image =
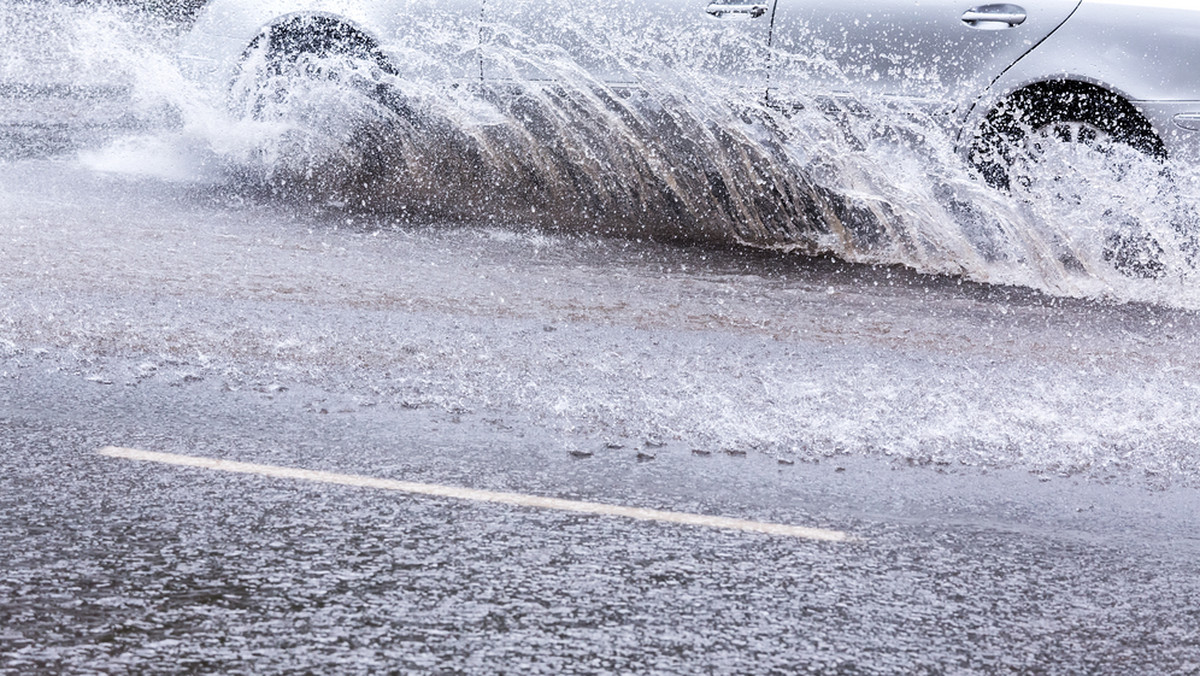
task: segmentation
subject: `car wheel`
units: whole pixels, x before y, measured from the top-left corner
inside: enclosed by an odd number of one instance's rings
[[[1027,172],[1036,171],[1042,149],[1050,142],[1077,144],[1081,148],[1107,153],[1116,144],[1121,144],[1153,157],[1165,159],[1165,148],[1149,123],[1128,101],[1103,89],[1081,83],[1058,81],[1038,84],[1017,92],[990,112],[975,137],[969,153],[970,162],[988,184],[1003,190],[1010,190],[1029,176]]]
[[[306,104],[311,104],[313,91],[342,92],[359,96],[391,109],[402,108],[399,98],[385,82],[386,76],[395,74],[395,70],[369,37],[350,26],[331,17],[297,17],[267,29],[251,43],[244,54],[241,72],[231,87],[230,100],[234,114],[242,118],[263,121],[292,120]]]
[[[394,163],[389,141],[400,121],[413,119],[399,89],[395,70],[368,35],[332,17],[296,17],[265,30],[246,49],[239,74],[231,84],[228,101],[233,117],[249,125],[240,134],[250,142],[239,170],[264,179],[273,190],[296,190],[336,202],[348,201],[353,188],[385,175]]]
[[[1001,190],[1020,191],[1038,183],[1053,186],[1055,199],[1079,205],[1091,197],[1080,193],[1080,186],[1062,178],[1076,162],[1084,167],[1098,159],[1109,167],[1115,166],[1120,156],[1131,157],[1130,149],[1148,157],[1165,160],[1166,154],[1163,144],[1146,119],[1127,101],[1107,91],[1081,83],[1056,82],[1042,84],[1019,92],[989,114],[971,148],[970,162],[988,184]],[[1117,271],[1131,277],[1152,278],[1164,275],[1163,248],[1134,218],[1106,212],[1104,218],[1112,223],[1112,230],[1104,237],[1102,258]]]

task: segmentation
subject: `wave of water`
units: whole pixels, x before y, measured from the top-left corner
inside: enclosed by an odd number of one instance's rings
[[[62,7],[35,30],[9,22],[0,38],[40,40],[42,32],[71,47],[37,63],[32,50],[11,53],[3,63],[7,79],[59,78],[68,84],[114,83],[128,92],[128,112],[139,128],[82,155],[88,167],[275,195],[278,200],[387,214],[387,222],[459,219],[492,225],[443,235],[450,242],[428,244],[433,263],[413,273],[437,287],[423,302],[444,303],[447,286],[476,307],[488,304],[475,278],[453,276],[455,257],[485,258],[504,244],[504,232],[518,240],[509,260],[534,260],[542,250],[595,244],[606,263],[622,247],[610,240],[525,235],[529,226],[566,233],[595,232],[824,253],[1063,294],[1199,307],[1189,224],[1196,213],[1196,174],[1134,155],[1077,155],[1069,146],[1051,150],[1043,161],[1050,170],[1012,194],[987,187],[968,167],[936,122],[917,112],[868,101],[851,116],[830,119],[817,106],[780,110],[740,95],[740,87],[697,70],[665,68],[662,55],[643,53],[634,42],[614,52],[643,85],[636,90],[615,91],[544,50],[521,48],[519,38],[504,57],[516,70],[531,59],[560,84],[513,83],[503,88],[451,87],[436,82],[380,74],[369,66],[349,68],[384,89],[349,90],[326,80],[285,78],[268,98],[255,82],[213,99],[185,81],[175,65],[173,25],[130,9]],[[756,448],[800,459],[844,452],[1068,473],[1146,471],[1196,482],[1188,358],[1190,320],[1136,333],[1137,323],[1162,321],[1150,312],[1114,311],[1111,325],[1076,305],[1048,303],[1009,322],[993,314],[954,315],[975,303],[969,294],[944,292],[931,302],[947,314],[927,313],[928,296],[919,293],[873,296],[852,290],[879,284],[868,275],[835,283],[818,273],[797,288],[753,265],[661,279],[662,266],[633,271],[637,284],[605,282],[582,308],[526,289],[509,289],[538,338],[497,331],[486,315],[464,340],[461,316],[397,331],[391,323],[348,329],[327,311],[376,298],[382,307],[400,307],[392,291],[417,292],[407,275],[388,276],[399,249],[420,242],[384,242],[382,252],[353,240],[354,254],[375,263],[360,270],[321,253],[279,262],[271,250],[192,249],[181,285],[236,258],[262,274],[261,285],[319,267],[346,296],[319,297],[310,314],[257,336],[244,326],[231,326],[218,297],[210,313],[189,305],[161,326],[125,329],[137,345],[186,345],[198,360],[171,355],[187,380],[227,377],[234,386],[250,387],[275,377],[336,389],[348,362],[394,365],[408,379],[372,396],[439,406],[529,413],[538,425],[582,436],[684,439],[710,449]],[[692,321],[671,350],[634,351],[619,328],[597,338],[591,330],[556,335],[557,350],[548,355],[542,328],[557,319],[569,325],[576,313],[674,332],[679,316]],[[58,316],[82,323],[71,331],[11,309],[16,323],[55,330],[79,354],[91,354],[96,309],[76,312],[72,296],[46,300]],[[1150,277],[1122,274],[1111,255],[1114,242],[1147,243],[1160,265]],[[704,270],[706,256],[668,248],[661,259]],[[19,355],[39,338],[0,342],[0,354]],[[1072,321],[1084,323],[1085,355],[1075,355]],[[547,288],[570,288],[593,277],[564,275]],[[721,339],[722,329],[746,329],[756,340]],[[897,324],[875,304],[906,305]],[[232,351],[266,356],[267,365],[241,363]],[[602,308],[625,308],[619,318],[603,317]],[[627,276],[638,261],[617,260]],[[166,264],[148,254],[144,267]]]
[[[489,55],[515,72],[526,72],[530,61],[555,84],[513,81],[493,87],[448,85],[405,74],[359,73],[390,91],[361,93],[320,79],[302,78],[266,86],[288,93],[255,114],[193,88],[174,67],[171,30],[139,13],[91,10],[73,26],[78,60],[115,66],[129,77],[139,110],[180,121],[176,127],[121,141],[89,160],[98,167],[157,171],[168,176],[253,181],[295,198],[423,218],[462,218],[661,239],[701,240],[833,254],[851,261],[905,265],[924,272],[961,275],[976,281],[1023,285],[1059,295],[1147,301],[1185,307],[1200,307],[1191,229],[1200,221],[1196,171],[1134,155],[1086,156],[1067,146],[1048,150],[1038,179],[1012,193],[989,188],[970,170],[939,122],[914,109],[865,97],[850,114],[830,115],[804,91],[804,82],[776,83],[788,98],[813,104],[781,111],[704,68],[690,69],[635,40],[606,46],[608,57],[636,76],[639,87],[615,89],[587,76],[576,64],[506,28],[507,39]],[[1152,274],[1130,274],[1117,258],[1153,256]],[[246,98],[259,81],[236,83],[232,99]]]

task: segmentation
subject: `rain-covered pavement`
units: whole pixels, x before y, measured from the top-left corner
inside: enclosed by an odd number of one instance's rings
[[[635,449],[598,449],[592,458],[576,459],[535,426],[504,430],[478,416],[431,409],[363,408],[304,386],[273,395],[195,384],[100,385],[69,374],[47,374],[43,364],[5,378],[3,458],[3,669],[9,673],[193,671],[241,672],[334,671],[585,673],[1004,672],[1187,673],[1195,668],[1197,569],[1193,494],[1057,478],[1045,481],[1022,472],[897,467],[856,456],[784,467],[761,455],[700,457],[669,443],[653,461],[637,462]],[[849,529],[864,543],[824,543],[376,493],[364,490],[134,465],[96,456],[93,449],[114,441],[200,455]]]
[[[0,672],[335,671],[766,673],[1036,672],[1189,673],[1200,671],[1196,509],[1200,476],[1196,323],[1188,275],[1130,281],[1131,295],[1161,299],[1157,304],[1121,303],[1122,291],[1058,293],[973,281],[910,258],[877,267],[721,243],[660,244],[634,230],[615,237],[497,213],[457,214],[454,220],[307,199],[214,163],[211,149],[188,139],[186,114],[145,99],[144,84],[109,68],[17,50],[6,56],[0,127]],[[148,466],[96,456],[108,445],[847,530],[860,542],[822,543]],[[9,23],[32,6],[0,2]],[[146,24],[114,22],[112,30],[152,32]]]

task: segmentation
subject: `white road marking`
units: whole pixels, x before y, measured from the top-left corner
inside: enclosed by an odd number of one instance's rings
[[[625,518],[749,532],[831,542],[850,542],[858,540],[846,532],[816,528],[761,522],[732,518],[684,513],[493,491],[401,481],[269,465],[256,464],[114,447],[100,449],[100,454],[108,457],[242,474],[249,474],[277,478],[370,488],[420,495]]]

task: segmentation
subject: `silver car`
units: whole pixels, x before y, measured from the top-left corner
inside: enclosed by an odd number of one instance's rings
[[[482,83],[564,77],[562,68],[549,73],[539,58],[512,59],[514,48],[565,57],[586,75],[616,86],[638,86],[639,74],[617,47],[632,40],[661,67],[701,72],[735,83],[744,96],[785,107],[821,100],[877,99],[926,110],[944,125],[981,176],[994,186],[1008,187],[1013,158],[1045,138],[1090,144],[1121,143],[1156,157],[1200,158],[1200,8],[1194,0],[1030,0],[1023,4],[944,0],[376,0],[216,0],[205,8],[184,40],[183,60],[191,76],[217,91],[227,90],[259,46],[257,67],[277,70],[306,53],[346,52],[364,55],[401,78]]]

